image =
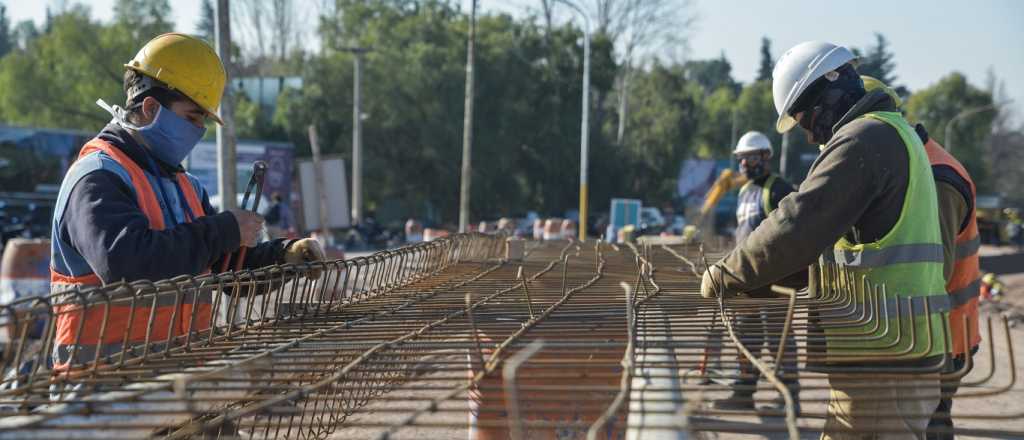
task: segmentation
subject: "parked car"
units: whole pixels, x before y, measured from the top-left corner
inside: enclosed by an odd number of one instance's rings
[[[658,208],[654,207],[642,207],[640,213],[640,221],[641,223],[639,229],[644,233],[659,233],[666,227],[666,221]]]

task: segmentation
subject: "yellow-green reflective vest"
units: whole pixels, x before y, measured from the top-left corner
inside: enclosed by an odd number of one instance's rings
[[[943,276],[943,252],[938,215],[936,190],[927,155],[916,133],[898,112],[871,112],[862,116],[884,122],[895,128],[902,139],[909,156],[909,181],[899,218],[894,226],[884,237],[873,243],[853,244],[842,237],[835,243],[831,252],[825,252],[822,258],[821,280],[826,288],[838,288],[854,292],[855,307],[839,312],[823,313],[821,322],[825,325],[828,362],[865,361],[864,355],[879,361],[900,359],[909,360],[946,353],[949,333],[946,315],[950,307]],[[884,286],[885,297],[866,288],[864,281],[877,286]],[[846,270],[851,283],[839,279],[835,267]],[[866,323],[857,319],[864,315],[889,319],[873,319]]]

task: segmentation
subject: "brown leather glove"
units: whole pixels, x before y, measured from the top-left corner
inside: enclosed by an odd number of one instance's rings
[[[290,244],[285,251],[284,259],[286,263],[297,264],[316,262],[325,260],[325,254],[323,248],[317,240],[310,238],[305,238],[296,241]],[[318,279],[321,274],[321,268],[311,268],[306,276],[309,279]]]

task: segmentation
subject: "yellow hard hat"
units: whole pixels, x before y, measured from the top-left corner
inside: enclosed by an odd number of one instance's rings
[[[876,90],[881,90],[891,97],[897,108],[902,108],[902,100],[894,90],[878,79],[867,75],[861,75],[860,77],[863,81],[865,90],[869,92]]]
[[[224,67],[215,51],[205,42],[195,37],[179,33],[167,33],[155,37],[146,44],[125,67],[136,71],[159,81],[168,87],[185,95],[206,111],[209,116],[221,124],[223,123],[216,113],[222,97],[226,80],[226,73]]]
[[[996,277],[994,273],[987,273],[983,276],[982,281],[983,283],[991,285],[996,281]]]

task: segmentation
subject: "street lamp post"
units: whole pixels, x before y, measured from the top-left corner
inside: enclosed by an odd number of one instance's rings
[[[354,63],[353,92],[353,113],[352,160],[351,217],[353,226],[362,224],[364,215],[363,206],[362,172],[363,168],[362,122],[362,109],[361,88],[362,66],[363,56],[373,49],[368,47],[341,47],[341,51],[353,53]]]
[[[464,118],[463,145],[461,171],[459,215],[459,233],[468,232],[470,216],[470,198],[472,171],[471,165],[473,132],[474,83],[475,75],[474,69],[477,1],[472,0],[467,47],[466,76],[464,102]]]
[[[956,115],[946,123],[944,131],[944,146],[948,152],[952,153],[952,144],[951,131],[955,124],[961,120],[969,116],[985,111],[997,109],[1012,102],[1012,100],[1008,100],[1000,103],[995,103],[983,106],[965,110]]]
[[[584,56],[582,96],[581,137],[580,187],[579,216],[579,238],[582,242],[586,239],[588,200],[588,160],[589,138],[589,102],[590,80],[590,19],[588,14],[577,5],[567,0],[562,0],[562,2],[578,13],[584,19]]]

